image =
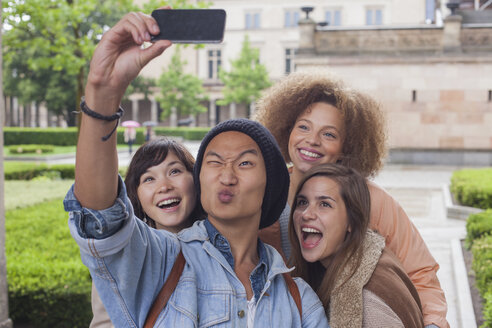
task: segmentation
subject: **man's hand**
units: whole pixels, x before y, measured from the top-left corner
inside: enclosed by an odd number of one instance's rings
[[[132,12],[124,16],[115,26],[105,33],[102,39],[96,48],[91,61],[86,91],[86,102],[89,107],[104,115],[111,115],[117,109],[126,89],[132,80],[138,75],[140,71],[149,61],[158,56],[172,44],[167,40],[159,40],[144,50],[141,46],[144,41],[150,41],[150,34],[159,34],[159,26],[151,16],[141,13]]]

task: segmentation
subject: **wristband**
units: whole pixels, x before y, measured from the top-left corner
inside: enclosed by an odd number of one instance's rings
[[[103,115],[92,110],[88,107],[85,101],[84,97],[83,96],[80,104],[80,108],[82,112],[91,117],[97,119],[107,121],[112,121],[117,120],[116,124],[112,131],[107,135],[102,137],[102,141],[107,141],[111,136],[114,132],[118,126],[119,120],[123,115],[124,114],[124,110],[120,106],[115,114],[108,116]]]

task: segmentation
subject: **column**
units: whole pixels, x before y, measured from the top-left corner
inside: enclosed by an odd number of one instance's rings
[[[209,106],[209,126],[213,127],[214,126],[215,126],[217,121],[216,114],[216,99],[210,99]]]
[[[255,111],[256,109],[256,105],[254,101],[252,102],[251,102],[249,106],[250,106],[250,117],[248,118],[253,119],[254,117]]]
[[[170,126],[173,127],[177,127],[177,109],[174,107],[171,108],[170,121]]]
[[[151,109],[150,116],[150,120],[156,122],[158,122],[159,121],[158,116],[158,109],[157,102],[155,99],[151,99],[151,106],[150,111]]]
[[[457,53],[461,52],[461,30],[462,16],[458,15],[450,15],[444,19],[443,40],[443,52],[453,52]]]
[[[139,121],[138,116],[139,118],[139,103],[138,99],[132,99],[132,120],[139,122],[137,121]]]
[[[15,97],[13,97],[12,102],[12,106],[11,110],[12,116],[12,126],[19,126],[19,112],[18,99]]]
[[[236,103],[232,102],[229,106],[229,110],[230,116],[229,114],[229,119],[235,119],[236,117]]]
[[[44,128],[48,127],[49,125],[49,121],[48,123],[49,118],[48,111],[46,107],[46,105],[44,102],[39,105],[39,127]]]
[[[36,110],[37,106],[35,102],[33,101],[32,100],[30,107],[30,121],[29,126],[32,127],[36,127]]]

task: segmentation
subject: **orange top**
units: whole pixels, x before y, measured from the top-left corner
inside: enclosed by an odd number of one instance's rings
[[[417,289],[422,305],[425,325],[434,324],[442,328],[447,328],[449,325],[446,319],[447,307],[445,296],[436,274],[439,266],[431,254],[417,229],[397,201],[383,189],[371,181],[368,181],[368,187],[370,192],[371,198],[370,228],[376,231],[384,237],[386,241],[386,245],[398,258],[402,264],[404,269]]]

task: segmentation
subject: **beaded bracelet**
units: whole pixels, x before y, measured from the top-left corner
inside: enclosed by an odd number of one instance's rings
[[[110,116],[106,116],[96,112],[90,109],[87,105],[84,98],[82,98],[80,105],[80,107],[81,111],[87,115],[96,119],[108,121],[112,121],[117,120],[116,126],[113,129],[107,136],[102,136],[102,141],[107,141],[111,136],[114,132],[118,126],[119,120],[123,115],[124,114],[124,110],[120,106],[115,114],[114,114]]]

